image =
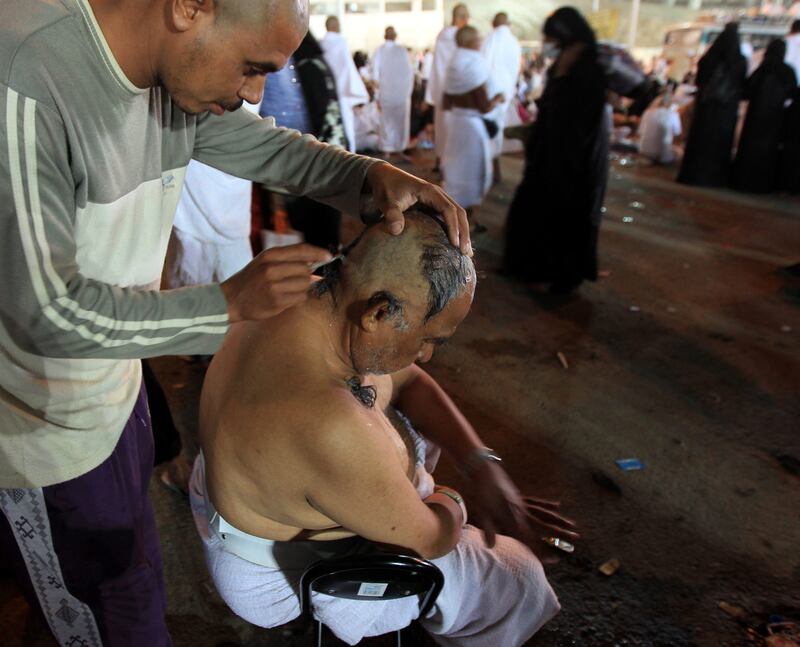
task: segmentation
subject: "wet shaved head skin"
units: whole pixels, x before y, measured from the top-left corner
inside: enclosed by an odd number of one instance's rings
[[[368,228],[351,248],[341,269],[338,285],[332,286],[336,310],[355,322],[350,352],[352,364],[359,374],[388,374],[406,367],[418,358],[429,358],[437,344],[448,338],[469,311],[477,282],[473,261],[451,245],[441,225],[431,217],[413,210],[406,213],[406,227],[401,235],[390,235],[383,227],[375,226]],[[368,328],[357,323],[364,313],[379,307],[384,313],[384,323],[375,330],[363,332]]]

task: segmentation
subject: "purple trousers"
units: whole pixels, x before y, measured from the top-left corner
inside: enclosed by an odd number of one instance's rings
[[[168,647],[171,643],[165,621],[166,602],[160,546],[148,489],[153,463],[153,440],[146,395],[142,387],[133,411],[111,456],[95,469],[73,480],[42,488],[26,489],[0,489],[0,563],[12,570],[32,608],[41,613],[61,647]]]

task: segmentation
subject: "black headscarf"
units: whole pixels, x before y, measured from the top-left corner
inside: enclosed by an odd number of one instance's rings
[[[544,23],[543,30],[544,35],[552,38],[558,41],[563,48],[576,43],[583,43],[591,47],[596,46],[596,38],[593,30],[580,12],[573,7],[566,6],[558,9],[549,16]]]
[[[762,65],[776,65],[784,62],[787,47],[786,46],[786,42],[782,39],[775,39],[771,41],[766,49],[763,59]]]
[[[309,31],[294,54],[294,59],[301,84],[314,135],[321,141],[346,146],[347,142],[345,138],[333,74],[325,62],[320,45]]]
[[[742,56],[737,22],[731,22],[726,24],[722,32],[716,39],[701,59],[700,64],[704,66],[713,67],[721,63],[732,65]]]

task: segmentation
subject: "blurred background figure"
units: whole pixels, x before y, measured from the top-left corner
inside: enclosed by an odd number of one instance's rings
[[[733,187],[741,191],[757,193],[773,192],[779,185],[779,165],[780,149],[784,128],[785,106],[795,93],[797,85],[794,70],[784,60],[787,46],[783,40],[773,40],[768,46],[761,64],[746,82],[744,98],[749,102],[733,169]]]
[[[172,235],[165,267],[165,283],[169,289],[224,281],[244,267],[254,257],[250,242],[252,194],[252,182],[229,175],[192,159],[187,168],[183,189],[174,219]],[[242,108],[258,115],[260,106],[243,102]]]
[[[359,74],[366,85],[371,79],[369,67],[369,58],[366,52],[360,50],[353,53],[353,58],[354,64]]]
[[[780,159],[779,182],[779,189],[787,193],[800,194],[800,86],[795,91],[791,105],[787,108],[784,121],[783,148]]]
[[[492,184],[491,136],[490,127],[497,128],[494,124],[487,124],[483,116],[493,111],[504,99],[503,94],[494,92],[494,86],[490,84],[490,72],[487,62],[480,52],[481,42],[479,34],[474,27],[464,26],[456,32],[457,49],[448,66],[445,77],[443,106],[446,112],[446,136],[443,155],[441,162],[444,181],[443,187],[467,212],[473,227],[473,233],[480,233],[487,229],[475,221],[475,213]]]
[[[800,19],[796,19],[791,23],[790,32],[785,39],[786,47],[785,62],[793,68],[796,76],[796,82],[800,85]]]
[[[728,23],[699,62],[695,83],[697,90],[684,158],[678,178],[681,183],[700,186],[717,187],[727,186],[729,182],[735,132],[737,124],[739,103],[743,95],[747,66],[746,59],[741,54],[737,23]]]
[[[522,59],[522,51],[519,42],[511,31],[508,16],[505,12],[500,12],[493,18],[493,29],[484,40],[481,51],[487,60],[493,85],[504,97],[504,101],[491,113],[490,117],[497,125],[497,133],[491,140],[492,149],[494,182],[500,182],[500,169],[499,158],[503,151],[504,131],[507,121],[507,115],[515,95],[519,78]]]
[[[407,50],[396,42],[397,34],[394,28],[390,26],[385,29],[385,43],[378,48],[373,56],[371,75],[377,86],[376,97],[380,114],[379,137],[378,147],[381,152],[388,155],[390,160],[396,155],[402,157],[402,153],[409,147],[411,122],[411,97],[414,87],[415,74]]]
[[[434,56],[432,49],[426,48],[421,55],[419,66],[419,71],[422,84],[422,88],[423,92],[426,92],[433,68]]]
[[[527,282],[549,283],[552,293],[567,293],[577,288],[584,279],[595,280],[597,276],[597,240],[608,170],[609,124],[605,107],[606,88],[604,71],[599,64],[595,34],[581,14],[572,7],[562,7],[548,17],[543,28],[545,57],[556,59],[549,71],[543,95],[538,102],[539,113],[526,148],[526,165],[522,181],[510,207],[506,231],[504,265],[509,273]]]
[[[452,12],[452,24],[444,28],[436,38],[432,70],[426,91],[426,102],[434,107],[434,134],[437,159],[437,166],[443,155],[446,136],[446,127],[443,106],[445,76],[449,63],[456,50],[455,34],[460,28],[465,26],[469,23],[470,15],[466,5],[459,3],[454,6]]]
[[[325,60],[321,47],[309,31],[298,48],[284,68],[267,76],[260,112],[264,116],[273,116],[278,126],[290,128],[313,135],[321,141],[344,147],[346,143],[343,122],[337,97],[335,79]],[[261,213],[270,223],[274,218],[276,209],[285,210],[292,228],[302,233],[306,242],[335,252],[339,248],[341,216],[339,211],[306,197],[282,195],[277,197],[267,190],[262,190]]]
[[[369,102],[369,94],[351,56],[347,42],[340,32],[339,18],[330,15],[326,21],[326,35],[319,43],[324,54],[324,59],[334,76],[346,141],[346,147],[351,151],[356,151],[358,146],[355,135],[355,128],[353,110],[355,106]]]
[[[665,90],[661,96],[657,98],[643,114],[639,128],[640,137],[639,150],[640,154],[656,164],[669,165],[676,161],[678,150],[674,140],[680,136],[682,131],[680,114],[673,100],[673,96],[671,90]]]

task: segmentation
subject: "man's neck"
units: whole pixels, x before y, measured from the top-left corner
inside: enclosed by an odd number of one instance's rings
[[[305,314],[313,321],[313,325],[318,331],[320,342],[320,351],[331,374],[345,382],[354,377],[364,377],[357,374],[351,358],[351,340],[352,326],[343,310],[336,305],[333,294],[329,291],[320,296],[310,295],[308,301],[301,307]]]
[[[140,88],[151,87],[157,83],[157,66],[155,62],[157,58],[157,23],[152,20],[153,10],[152,3],[148,2],[137,6],[125,0],[88,0],[103,34],[116,60],[126,77],[136,86]]]

